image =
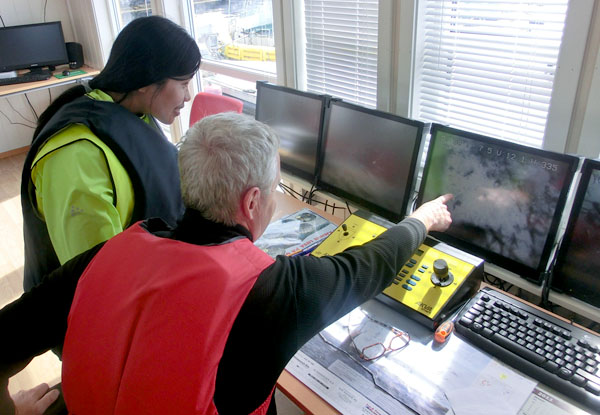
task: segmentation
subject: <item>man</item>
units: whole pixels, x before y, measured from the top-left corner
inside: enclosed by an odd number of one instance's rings
[[[189,130],[178,155],[185,215],[174,230],[157,218],[138,223],[119,235],[68,262],[16,302],[0,310],[0,327],[16,341],[0,345],[0,356],[10,357],[0,367],[5,378],[14,374],[33,356],[63,343],[63,393],[70,413],[93,414],[175,414],[210,413],[230,414],[267,413],[277,378],[291,357],[315,334],[360,304],[383,291],[430,230],[444,231],[452,221],[445,205],[449,194],[421,206],[408,218],[365,245],[329,257],[282,257],[273,260],[252,244],[265,230],[275,209],[274,194],[280,179],[277,135],[266,125],[240,114],[225,113],[204,118]]]

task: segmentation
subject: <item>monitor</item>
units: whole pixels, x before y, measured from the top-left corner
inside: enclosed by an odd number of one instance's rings
[[[322,133],[324,116],[328,96],[306,92],[261,81],[257,82],[256,119],[272,127],[280,137],[280,147],[279,151],[282,170],[314,184],[318,168],[318,154]]]
[[[542,281],[555,240],[560,220],[567,196],[579,159],[575,157],[534,148],[434,124],[431,130],[431,139],[418,198],[418,204],[431,200],[442,194],[450,193],[455,196],[448,204],[453,221],[449,229],[443,233],[431,233],[434,237],[538,284]]]
[[[5,72],[23,69],[37,70],[47,66],[55,66],[68,63],[68,58],[61,21],[6,27],[0,28],[0,72]]]
[[[425,124],[388,113],[340,101],[331,101],[326,122],[327,126],[322,145],[322,163],[317,188],[354,203],[390,221],[397,222],[405,216],[414,184]]]
[[[580,300],[586,303],[600,308],[600,161],[585,159],[583,164],[581,177],[569,218],[566,229],[553,272],[550,288]]]

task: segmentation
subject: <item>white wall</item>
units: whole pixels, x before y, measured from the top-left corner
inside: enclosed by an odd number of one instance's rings
[[[23,94],[0,99],[0,153],[29,145],[31,141],[35,122],[35,116],[26,99],[28,98],[36,112],[40,114],[49,104],[50,96],[48,90],[27,93],[27,97]],[[44,22],[44,10],[45,0],[0,0],[0,14],[6,26],[36,23]],[[67,6],[65,0],[47,0],[45,21],[61,21],[66,42],[75,40]],[[51,98],[55,97],[65,88],[56,88],[51,90]]]
[[[106,0],[66,0],[67,5],[70,13],[74,35],[78,42],[82,44],[84,55],[84,60],[86,64],[94,68],[102,68],[108,58],[113,40],[116,35],[116,29],[112,24],[110,16],[111,11]]]

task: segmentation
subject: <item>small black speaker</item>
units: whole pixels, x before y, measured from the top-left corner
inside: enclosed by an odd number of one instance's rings
[[[68,42],[64,45],[66,45],[69,63],[69,67],[72,69],[80,68],[84,63],[83,51],[81,43],[72,42]]]

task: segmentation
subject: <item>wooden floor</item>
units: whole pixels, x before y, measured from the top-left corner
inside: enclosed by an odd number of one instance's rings
[[[23,248],[22,217],[20,201],[20,193],[21,173],[26,154],[22,153],[0,159],[0,307],[18,298],[23,292],[22,284],[23,278],[23,263],[24,253]],[[26,369],[11,379],[9,385],[11,394],[21,389],[28,389],[42,382],[52,385],[58,382],[60,378],[60,362],[54,354],[49,352],[34,359]],[[1,341],[11,342],[13,339],[4,337]]]

